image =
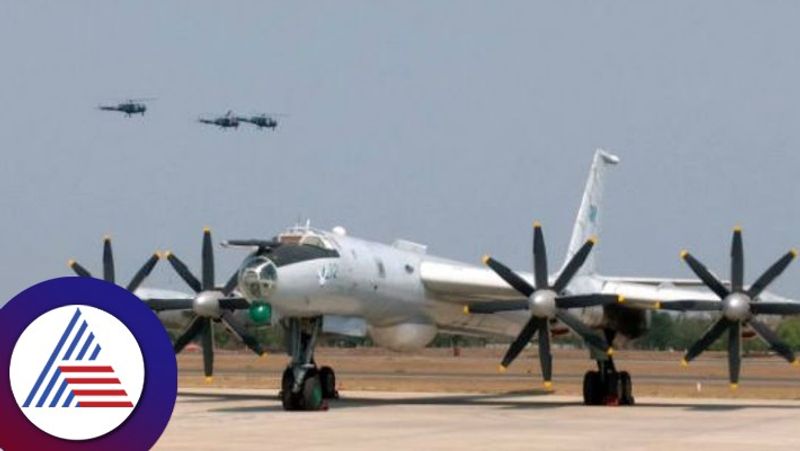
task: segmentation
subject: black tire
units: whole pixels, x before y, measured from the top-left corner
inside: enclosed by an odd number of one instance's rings
[[[319,376],[321,384],[322,390],[322,394],[324,399],[333,399],[338,398],[338,393],[336,389],[336,381],[335,374],[332,368],[327,366],[323,366],[319,371]]]
[[[302,409],[308,411],[318,410],[322,408],[323,404],[323,392],[321,382],[318,374],[309,374],[304,381],[301,394],[302,395],[301,400]]]
[[[622,392],[620,382],[620,377],[619,373],[608,373],[605,386],[605,391],[601,404],[602,402],[615,403],[621,403],[621,398]]]
[[[300,408],[299,401],[300,396],[291,392],[294,381],[294,375],[293,370],[289,367],[287,367],[284,372],[282,378],[280,395],[283,408],[287,411],[297,410]]]
[[[629,373],[624,371],[619,374],[621,393],[620,404],[625,405],[635,405],[635,400],[633,395],[632,384],[632,379]]]
[[[601,383],[599,371],[587,371],[584,376],[583,385],[583,396],[585,405],[600,405],[604,397],[604,391]]]

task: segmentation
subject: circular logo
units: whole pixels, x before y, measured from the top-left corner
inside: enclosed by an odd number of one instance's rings
[[[134,337],[124,324],[104,311],[87,305],[68,305],[51,310],[37,318],[23,331],[14,348],[9,369],[11,388],[17,403],[26,417],[41,430],[53,436],[71,440],[84,440],[99,437],[115,429],[129,417],[140,399],[144,383],[144,363],[141,351]]]
[[[37,449],[99,449],[138,450],[152,447],[165,428],[173,410],[177,392],[177,367],[171,341],[157,317],[143,302],[131,293],[111,283],[89,278],[65,277],[40,283],[20,293],[0,309],[0,367],[9,369],[0,373],[0,412],[4,413],[0,426],[0,450]]]

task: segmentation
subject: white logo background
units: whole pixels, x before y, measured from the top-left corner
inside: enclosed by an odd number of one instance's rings
[[[115,317],[102,310],[86,305],[68,305],[46,312],[31,323],[20,336],[12,354],[9,370],[11,388],[17,403],[27,418],[41,430],[53,436],[69,440],[87,440],[107,434],[122,424],[134,410],[142,394],[145,373],[143,357],[137,341],[125,325]],[[127,398],[135,407],[92,408],[82,407],[61,407],[62,401],[55,407],[48,407],[57,390],[54,388],[41,408],[35,405],[64,353],[63,348],[29,408],[22,407],[78,307],[82,312],[81,318],[66,340],[65,349],[72,341],[84,319],[88,326],[95,336],[95,342],[103,347],[95,362],[85,362],[85,364],[109,365],[113,367],[114,377],[119,379],[122,387],[127,393]],[[81,389],[105,388],[97,385],[81,385]]]

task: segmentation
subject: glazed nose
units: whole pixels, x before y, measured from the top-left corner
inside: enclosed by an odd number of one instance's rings
[[[251,256],[243,262],[240,268],[238,278],[238,286],[239,290],[246,299],[250,301],[266,301],[272,291],[273,292],[277,283],[277,268],[273,262],[264,256]]]

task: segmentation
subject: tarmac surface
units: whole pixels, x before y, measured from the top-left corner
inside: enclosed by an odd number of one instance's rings
[[[585,407],[578,397],[532,393],[485,394],[376,392],[370,391],[344,391],[341,399],[330,402],[330,410],[315,412],[283,412],[275,389],[183,388],[180,392],[171,422],[155,448],[161,450],[225,449],[230,450],[277,449],[536,449],[559,450],[609,449],[620,450],[669,450],[690,448],[709,450],[800,449],[800,401],[744,399],[638,398],[634,407]]]

